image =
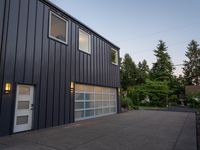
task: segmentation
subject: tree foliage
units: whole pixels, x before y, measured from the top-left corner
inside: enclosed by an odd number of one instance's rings
[[[136,85],[137,72],[137,68],[134,62],[129,54],[125,54],[124,58],[122,62],[120,71],[121,75],[121,85],[124,90],[128,89],[126,88],[130,86]]]
[[[141,101],[148,97],[150,101],[150,105],[157,106],[166,106],[168,98],[168,96],[170,92],[167,81],[156,81],[146,80],[145,84],[140,85],[128,88],[128,94],[127,96],[131,98],[133,100],[133,104],[136,105],[142,104],[141,103]]]
[[[146,80],[149,79],[149,67],[146,60],[144,59],[143,61],[138,63],[138,73],[137,80],[137,84],[141,84],[145,83]]]
[[[168,53],[167,50],[167,46],[166,48],[165,42],[164,42],[160,40],[159,43],[154,51],[157,61],[154,64],[153,62],[153,66],[151,70],[151,79],[161,81],[166,80],[170,80],[172,78],[173,74],[173,69],[174,71],[173,65],[171,59],[171,58]]]
[[[196,41],[192,40],[188,45],[187,50],[185,56],[189,59],[185,61],[184,62],[184,66],[183,70],[184,76],[186,83],[186,85],[200,85],[200,50],[199,45]]]

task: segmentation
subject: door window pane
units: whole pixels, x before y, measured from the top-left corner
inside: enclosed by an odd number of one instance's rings
[[[16,125],[27,124],[28,124],[28,116],[17,116],[17,118]]]
[[[28,86],[20,85],[19,88],[19,95],[30,95],[30,87]]]
[[[18,101],[18,105],[17,109],[29,109],[29,101]]]

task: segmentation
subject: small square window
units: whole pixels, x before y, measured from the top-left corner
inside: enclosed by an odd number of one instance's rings
[[[90,54],[91,52],[91,38],[90,34],[89,34],[86,32],[80,29],[79,30],[79,50],[83,51]]]
[[[68,27],[68,21],[67,21],[59,16],[52,12],[50,12],[50,21],[49,36],[54,39],[66,44],[67,44]]]
[[[118,51],[114,49],[111,49],[111,56],[112,64],[118,65]]]

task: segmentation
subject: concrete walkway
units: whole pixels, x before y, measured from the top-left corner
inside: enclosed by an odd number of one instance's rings
[[[196,135],[195,114],[186,112],[153,111],[143,110],[133,111],[116,115],[78,122],[75,124],[30,132],[28,132],[0,138],[0,149],[7,150],[77,150],[196,150]]]

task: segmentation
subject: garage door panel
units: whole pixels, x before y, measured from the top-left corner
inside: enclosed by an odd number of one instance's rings
[[[83,109],[84,107],[84,102],[75,102],[75,109]]]
[[[75,100],[84,100],[84,93],[75,93]]]
[[[106,115],[113,114],[117,112],[116,105],[117,98],[116,93],[117,93],[115,88],[100,87],[96,86],[82,85],[76,84],[75,87],[75,120],[81,120],[89,118],[101,116]]]
[[[87,101],[85,102],[85,106],[86,110],[88,108],[94,108],[94,101]]]

